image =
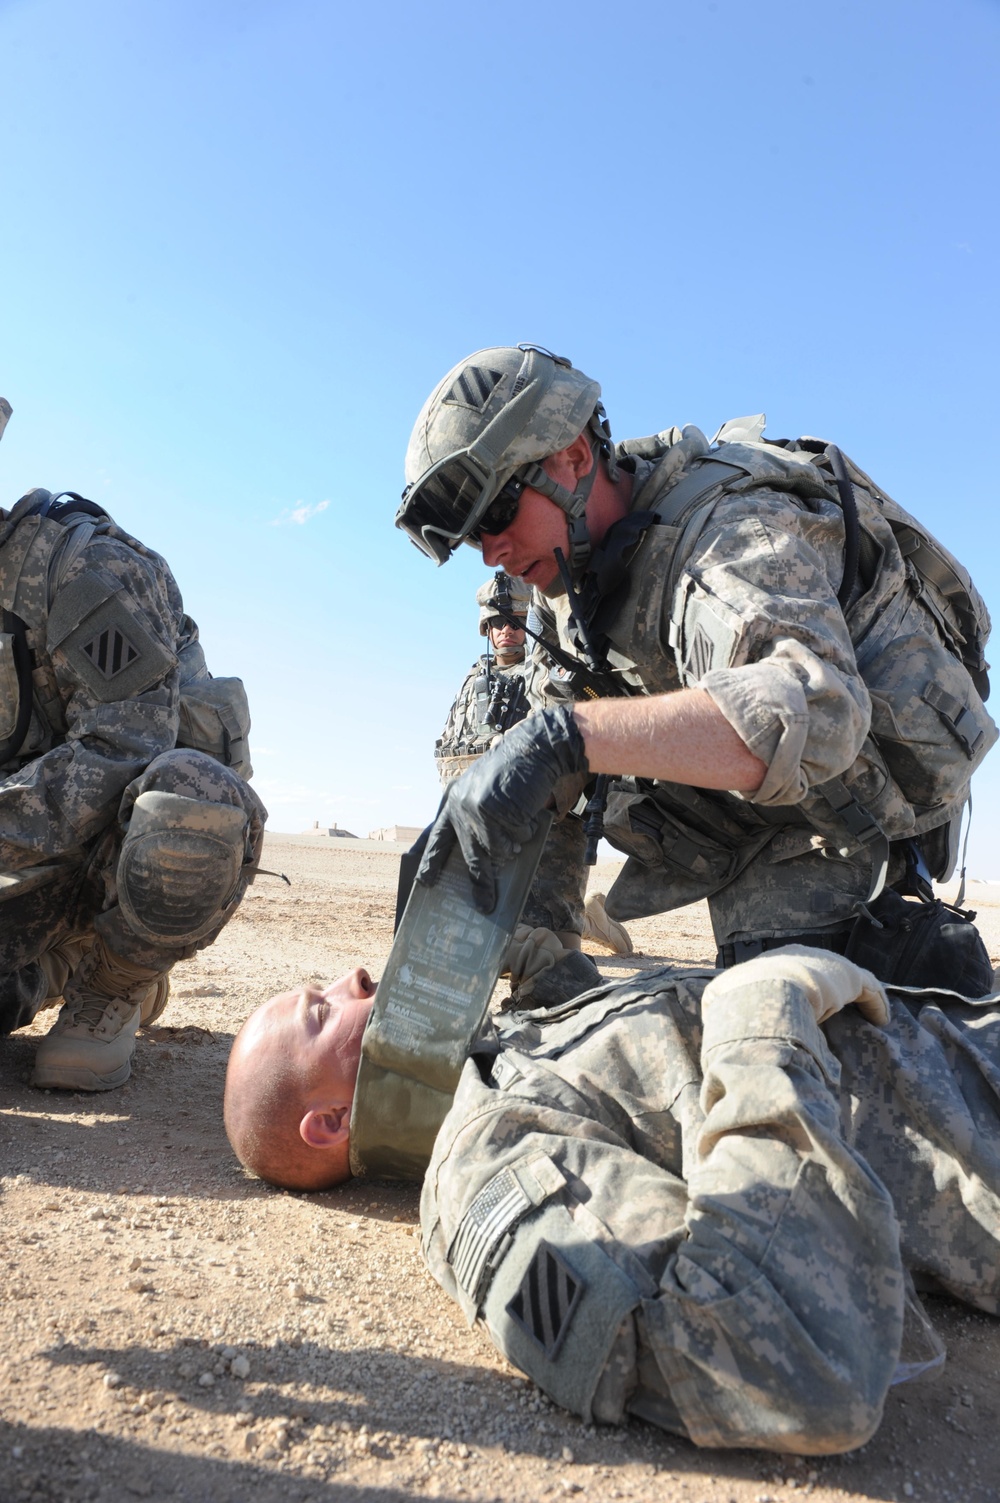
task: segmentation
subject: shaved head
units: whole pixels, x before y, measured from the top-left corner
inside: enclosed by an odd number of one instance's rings
[[[322,991],[310,986],[274,997],[250,1015],[234,1042],[227,1070],[224,1103],[225,1128],[234,1152],[247,1169],[276,1186],[304,1190],[328,1189],[350,1178],[350,1116],[363,1036],[375,988],[368,973],[360,967]]]

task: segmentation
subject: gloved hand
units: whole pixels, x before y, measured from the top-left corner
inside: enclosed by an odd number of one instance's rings
[[[521,923],[516,929],[505,956],[501,975],[509,974],[512,988],[510,997],[501,1006],[501,1011],[554,1008],[602,984],[604,979],[591,958],[577,947],[564,944],[560,935],[544,927],[533,928]]]
[[[784,980],[799,986],[807,997],[820,1024],[853,1002],[869,1022],[882,1027],[889,1022],[890,1012],[884,986],[868,971],[839,955],[796,944],[790,944],[732,967],[713,979],[703,994],[703,1009],[721,996],[749,983],[772,983]]]
[[[433,886],[457,840],[470,875],[475,905],[486,914],[496,905],[495,867],[512,859],[537,828],[537,816],[552,798],[561,779],[588,772],[583,738],[570,705],[534,713],[504,735],[503,740],[448,786],[415,879],[424,885]]]

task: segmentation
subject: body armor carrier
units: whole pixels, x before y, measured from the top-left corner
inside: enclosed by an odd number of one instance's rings
[[[983,651],[990,627],[988,611],[966,570],[928,531],[834,448],[814,439],[767,443],[743,419],[722,429],[714,447],[696,429],[624,443],[618,457],[645,466],[636,509],[611,528],[580,583],[579,596],[588,635],[603,651],[604,665],[627,692],[656,694],[696,684],[710,662],[713,643],[686,641],[682,581],[688,563],[725,496],[762,487],[786,493],[806,508],[820,500],[837,504],[845,514],[845,569],[838,596],[872,705],[871,729],[854,764],[839,777],[813,787],[799,805],[768,807],[683,785],[619,778],[608,800],[607,838],[644,864],[641,904],[615,905],[615,917],[635,917],[697,900],[724,888],[777,835],[807,849],[813,834],[843,853],[872,852],[872,898],[884,880],[889,841],[918,837],[932,877],[945,881],[955,864],[958,826],[973,772],[998,736],[983,703],[989,688]],[[561,639],[580,652],[564,601],[552,601]],[[666,868],[662,888],[649,868]],[[669,621],[669,642],[661,641],[663,622]]]
[[[474,690],[476,741],[489,743],[494,735],[505,732],[525,717],[529,708],[523,674],[506,672],[487,661],[487,666],[475,681]]]

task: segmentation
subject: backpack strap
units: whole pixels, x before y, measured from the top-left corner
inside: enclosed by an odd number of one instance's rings
[[[60,522],[65,522],[71,517],[82,513],[100,520],[110,520],[107,512],[97,504],[72,491],[65,491],[51,496],[37,508],[38,514]],[[61,498],[65,497],[70,498],[64,502]]]
[[[836,482],[845,525],[845,551],[843,572],[837,598],[843,612],[847,611],[854,595],[857,582],[860,556],[860,525],[857,505],[852,485],[840,449],[831,444],[826,451]]]
[[[33,704],[32,663],[25,622],[11,610],[2,609],[2,630],[11,637],[12,654],[18,686],[18,715],[12,735],[0,747],[0,765],[4,765],[15,758],[28,734]]]
[[[657,503],[655,508],[656,520],[662,525],[678,525],[687,512],[710,490],[739,474],[749,473],[743,465],[722,460],[715,455],[700,461],[670,489],[662,501]]]
[[[870,852],[872,871],[866,903],[872,901],[883,889],[888,870],[889,842],[876,820],[838,777],[812,790],[821,796],[853,839]],[[699,464],[673,487],[656,510],[656,520],[661,524],[679,526],[691,521],[708,492],[731,478],[734,472],[749,473],[742,464],[722,460],[714,455]],[[841,610],[847,613],[858,582],[862,543],[857,505],[842,454],[836,447],[816,444],[816,451],[826,454],[834,474],[845,524],[845,557],[843,574],[837,597]],[[695,527],[696,537],[702,531],[714,507],[712,501]],[[672,595],[679,572],[673,564],[669,589]],[[686,553],[682,546],[677,553]]]

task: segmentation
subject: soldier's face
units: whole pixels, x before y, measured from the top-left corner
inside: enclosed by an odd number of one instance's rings
[[[517,575],[544,592],[560,579],[554,556],[555,549],[560,548],[565,555],[568,551],[568,535],[567,518],[561,509],[541,493],[526,487],[522,492],[516,516],[508,528],[496,535],[483,534],[481,541],[483,560],[491,568],[503,568],[509,575]]]
[[[497,626],[489,626],[489,632],[490,640],[495,652],[503,655],[518,651],[523,647],[525,640],[525,631],[514,627],[509,623],[505,621]]]
[[[365,968],[357,967],[324,989],[309,985],[275,996],[261,1006],[245,1026],[240,1038],[244,1051],[262,1047],[269,1051],[277,1050],[292,1060],[306,1079],[338,1079],[353,1067],[355,1075],[361,1040],[377,987]]]

